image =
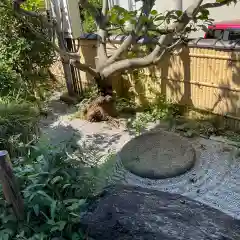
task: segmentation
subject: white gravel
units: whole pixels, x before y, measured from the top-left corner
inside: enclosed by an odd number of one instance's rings
[[[240,220],[240,158],[235,156],[238,148],[207,139],[199,138],[194,140],[191,140],[197,152],[198,157],[195,165],[192,170],[178,177],[164,180],[151,180],[138,177],[130,173],[124,169],[119,158],[116,156],[116,167],[112,179],[113,182],[121,182],[126,184],[142,186],[153,189],[181,194],[216,208]],[[58,101],[54,101],[49,105],[52,109],[52,115],[41,121],[41,127],[44,133],[44,137],[50,138],[52,143],[57,145],[61,142],[69,141],[74,134],[78,139],[79,146],[83,143],[94,144],[94,147],[100,152],[119,151],[124,144],[129,141],[132,137],[124,127],[117,129],[112,127],[107,123],[90,123],[86,121],[78,119],[69,119],[70,113],[75,110]]]

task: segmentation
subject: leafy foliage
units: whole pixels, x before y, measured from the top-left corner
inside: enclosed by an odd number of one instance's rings
[[[113,33],[129,34],[136,27],[138,23],[142,23],[142,28],[138,32],[138,36],[148,36],[152,37],[155,36],[159,36],[163,31],[168,29],[169,24],[178,21],[179,17],[184,13],[180,10],[171,10],[161,13],[154,9],[150,11],[149,16],[143,15],[140,14],[141,10],[129,11],[117,5],[109,11],[109,20],[112,27],[108,30]],[[208,24],[212,21],[209,17],[209,11],[206,9],[202,9],[200,13],[196,17],[183,32],[177,34],[180,35],[186,35],[192,31],[196,31]]]
[[[23,4],[23,8],[27,10],[36,11],[40,11],[38,10],[44,9],[45,2],[43,1],[45,0],[29,0],[27,1]]]
[[[160,96],[148,109],[136,115],[136,118],[133,120],[129,119],[128,124],[129,127],[134,129],[136,134],[140,135],[142,131],[146,128],[148,123],[155,122],[159,120],[164,120],[169,121],[169,123],[179,114],[179,110],[177,106],[173,104],[169,103],[168,103],[164,100],[163,96]]]
[[[41,33],[44,38],[49,39],[47,29],[43,28],[42,24],[39,19],[30,18],[24,21],[16,16],[11,8],[9,0],[9,5],[4,5],[4,7],[0,7],[0,83],[0,92],[1,96],[12,96],[24,98],[29,98],[34,99],[37,95],[41,95],[43,88],[42,86],[47,84],[47,70],[54,60],[55,54],[51,46],[41,39],[38,38],[29,28],[33,28],[37,32]],[[35,10],[38,6],[39,1],[30,1],[26,7]]]
[[[25,220],[18,223],[1,195],[0,208],[1,208],[0,223],[0,239],[33,240],[49,240],[55,237],[63,239],[79,240],[83,239],[83,235],[80,230],[80,214],[83,213],[88,204],[86,200],[91,194],[96,194],[95,188],[101,181],[100,177],[105,178],[103,174],[107,173],[98,167],[79,167],[80,162],[70,154],[76,147],[70,143],[57,148],[48,147],[44,144],[34,147],[30,152],[28,157],[14,163],[15,174],[21,187],[25,208]],[[88,160],[89,156],[85,151],[78,154],[78,159],[82,159]]]
[[[37,127],[39,117],[39,113],[37,109],[31,104],[25,102],[21,103],[12,101],[2,100],[0,102],[0,149],[4,149],[8,150],[11,156],[26,154],[26,145],[35,140],[38,133],[38,125]]]
[[[80,11],[83,21],[83,28],[84,32],[89,33],[93,33],[97,31],[96,25],[95,21],[93,17],[89,12],[87,9],[81,9],[81,11]],[[100,3],[103,1],[99,0],[90,0],[89,2],[93,4],[97,9],[101,9],[102,4]]]

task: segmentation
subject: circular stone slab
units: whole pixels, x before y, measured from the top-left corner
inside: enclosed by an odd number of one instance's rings
[[[141,177],[146,178],[155,179],[159,179],[173,177],[177,176],[184,173],[189,170],[194,165],[195,161],[195,151],[190,142],[186,139],[173,133],[169,132],[161,131],[146,133],[131,140],[123,147],[119,154],[119,157],[122,162],[124,167],[132,173]]]

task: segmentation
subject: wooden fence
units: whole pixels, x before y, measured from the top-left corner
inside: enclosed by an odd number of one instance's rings
[[[237,129],[240,122],[240,47],[237,42],[221,42],[213,40],[207,40],[203,39],[191,43],[180,52],[171,56],[167,56],[159,65],[150,67],[142,70],[137,73],[124,76],[114,76],[114,85],[118,92],[125,94],[130,91],[134,92],[136,102],[142,105],[148,104],[161,94],[165,96],[167,100],[223,116],[230,120],[232,125]],[[81,44],[80,53],[82,61],[94,67],[96,55],[96,40],[91,37],[87,39],[82,39]],[[84,87],[92,83],[91,76],[81,71],[81,80]],[[119,45],[119,41],[115,40],[107,45],[109,56]]]

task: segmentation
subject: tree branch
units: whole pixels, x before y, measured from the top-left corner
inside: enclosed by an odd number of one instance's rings
[[[167,48],[172,42],[173,40],[173,33],[168,33],[170,34],[162,35],[159,39],[158,44],[152,52],[147,56],[143,58],[137,58],[121,60],[117,62],[115,62],[106,67],[100,72],[103,77],[107,77],[111,75],[116,72],[125,70],[130,69],[141,68],[149,66],[152,64],[156,64],[157,63],[162,59]],[[188,7],[184,12],[181,17],[180,17],[178,22],[174,23],[170,26],[170,29],[174,29],[174,32],[178,33],[184,31],[185,27],[187,26],[191,19],[193,19],[199,11],[203,0],[196,0],[195,3]]]
[[[50,29],[54,28],[54,23],[53,25],[50,21],[49,23],[47,16],[45,16],[45,15],[30,11],[25,10],[21,8],[20,8],[16,10],[18,13],[24,16],[28,17],[32,17],[37,18],[43,23],[45,27]]]
[[[106,42],[107,33],[106,29],[107,21],[108,1],[109,0],[103,0],[103,2],[101,16],[99,19],[99,22],[97,22],[98,28],[98,43],[97,56],[98,56],[100,61],[98,62],[101,63],[97,66],[100,68],[100,67],[107,59]]]
[[[51,41],[46,38],[41,34],[34,29],[34,27],[23,19],[22,20],[22,16],[16,12],[15,11],[15,16],[17,17],[26,24],[29,30],[38,38],[52,46],[54,50],[60,54],[60,56],[66,59],[67,58],[72,58],[76,60],[80,59],[80,58],[79,54],[75,53],[70,53],[65,51],[61,49],[55,44]]]
[[[226,0],[221,2],[207,3],[202,5],[201,8],[201,9],[212,8],[220,7],[228,4],[236,2],[233,0]]]
[[[126,59],[115,62],[110,65],[109,65],[102,70],[100,74],[102,76],[106,78],[112,75],[113,73],[125,70],[132,69],[142,68],[147,67],[153,64],[156,64],[155,60],[159,54],[159,46],[156,46],[154,50],[148,55],[143,58],[138,58]],[[162,36],[161,36],[159,41],[158,42],[163,48],[163,43],[167,42],[169,40],[168,35],[164,35]],[[166,45],[165,48],[167,47]],[[159,58],[158,61],[160,60]]]
[[[135,28],[127,38],[125,39],[121,45],[114,53],[106,62],[104,66],[107,66],[111,64],[119,58],[122,53],[128,49],[133,42],[134,42],[137,35],[142,28],[143,26],[141,19],[144,14],[147,18],[148,17],[154,5],[155,0],[150,0],[152,1],[144,1],[140,16],[139,17]]]
[[[32,33],[35,34],[36,37],[49,44],[62,58],[65,63],[69,63],[76,67],[77,68],[83,71],[90,73],[91,75],[96,77],[99,76],[96,71],[89,66],[80,62],[80,55],[77,53],[71,53],[64,50],[59,47],[54,43],[46,38],[41,34],[35,30],[33,26],[26,21],[21,14],[22,13],[26,16],[25,13],[27,13],[29,12],[24,10],[23,12],[22,11],[15,11],[14,13],[16,17],[20,20],[24,22]],[[60,31],[59,26],[58,28],[57,23],[56,26],[55,30],[58,31]],[[27,14],[27,16],[33,16],[32,14]],[[36,17],[38,16],[34,14],[34,17]],[[62,34],[59,32],[58,32],[58,34]],[[54,27],[55,25],[51,25]]]
[[[99,77],[99,75],[96,71],[96,70],[87,65],[82,63],[78,60],[70,59],[69,63],[73,66],[85,72],[87,72],[94,77]]]

